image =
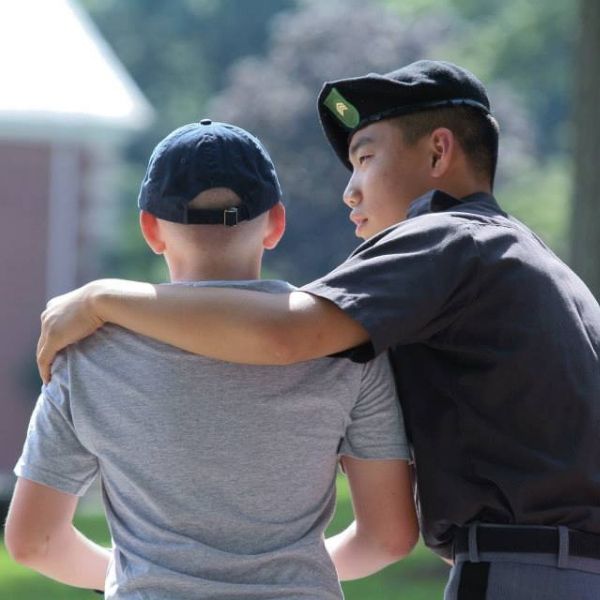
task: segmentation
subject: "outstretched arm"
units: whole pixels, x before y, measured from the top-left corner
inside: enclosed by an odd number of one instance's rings
[[[342,461],[349,480],[355,517],[355,521],[344,531],[326,540],[326,546],[338,573],[339,580],[349,580],[367,576],[408,555],[418,540],[418,527],[412,494],[408,462],[401,460],[365,460],[344,456]]]
[[[69,585],[85,588],[103,590],[106,575],[111,555],[111,550],[99,546],[85,537],[73,527],[72,520],[78,501],[77,497],[20,477],[17,482],[5,529],[5,543],[10,554],[14,560],[51,578]]]
[[[249,364],[287,364],[335,353],[361,344],[368,340],[368,334],[360,325],[329,301],[301,292],[274,294],[228,288],[196,288],[184,286],[163,286],[120,280],[99,280],[50,301],[42,316],[42,330],[38,345],[38,365],[43,381],[49,381],[51,364],[56,352],[90,334],[107,321],[189,351],[218,359]]]

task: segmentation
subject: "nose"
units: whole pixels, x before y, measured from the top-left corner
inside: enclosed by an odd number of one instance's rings
[[[360,202],[360,195],[353,176],[352,176],[349,181],[343,193],[343,200],[345,204],[351,208],[355,208]]]

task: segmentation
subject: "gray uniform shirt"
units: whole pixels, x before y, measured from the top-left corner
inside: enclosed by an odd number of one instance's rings
[[[214,599],[340,599],[341,593],[335,570],[324,547],[323,532],[334,510],[336,465],[339,453],[365,459],[408,459],[409,452],[387,357],[362,365],[343,359],[326,358],[283,367],[237,365],[194,355],[109,324],[57,356],[51,383],[44,387],[33,413],[24,451],[14,471],[17,475],[78,496],[101,474],[107,518],[114,543],[113,560],[106,579],[106,598],[136,600],[209,598]],[[206,282],[212,285],[232,285],[276,293],[293,289],[281,281],[245,282]]]

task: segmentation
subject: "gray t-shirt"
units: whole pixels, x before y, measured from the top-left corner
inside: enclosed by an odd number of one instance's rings
[[[323,532],[334,510],[336,466],[339,453],[365,459],[408,459],[409,453],[390,368],[386,356],[361,366],[346,359],[325,358],[282,367],[238,365],[197,356],[109,324],[57,356],[51,383],[43,389],[33,413],[23,453],[15,469],[15,474],[71,494],[82,495],[97,476],[101,476],[107,517],[114,543],[113,561],[107,575],[106,598],[136,600],[208,598],[234,600],[297,599],[336,600],[342,597],[334,568],[323,544]],[[276,293],[293,289],[281,281],[244,282],[205,282],[211,285],[231,285]]]

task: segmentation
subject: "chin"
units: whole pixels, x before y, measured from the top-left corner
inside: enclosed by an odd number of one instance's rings
[[[376,231],[370,231],[372,232],[365,233],[361,233],[361,234],[356,237],[358,237],[362,239],[362,241],[366,241],[374,236],[379,232]]]

